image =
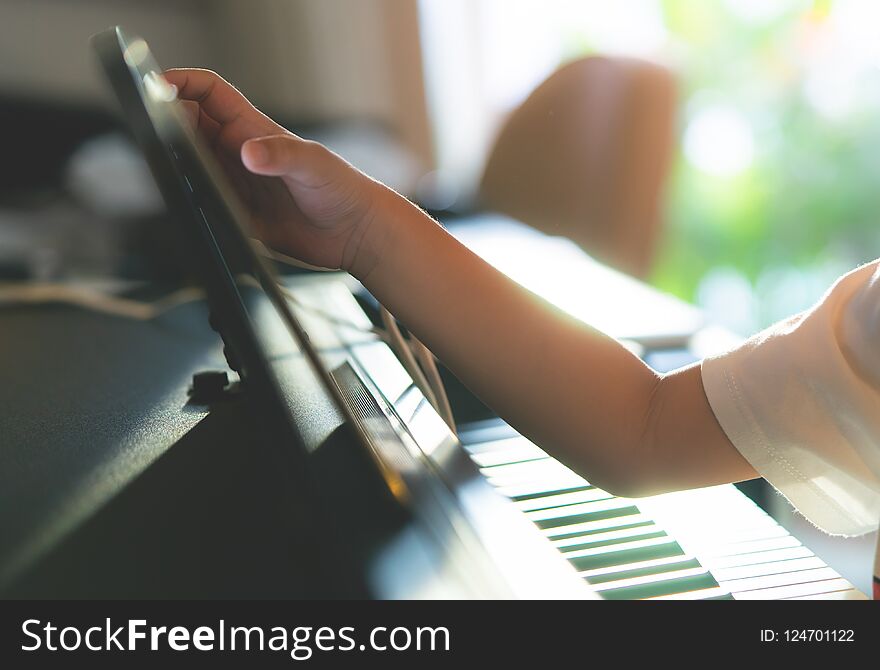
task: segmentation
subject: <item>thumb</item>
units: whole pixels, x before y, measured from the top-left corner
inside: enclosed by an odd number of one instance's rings
[[[288,177],[307,185],[318,185],[327,181],[321,177],[329,168],[328,161],[329,152],[317,143],[303,139],[290,133],[263,137],[249,140],[242,145],[241,158],[244,165],[249,171],[259,175]]]

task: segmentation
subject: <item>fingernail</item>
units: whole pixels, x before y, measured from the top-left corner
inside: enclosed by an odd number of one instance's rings
[[[269,156],[268,150],[263,143],[256,141],[250,141],[244,145],[248,161],[254,166],[257,167],[264,165],[268,162]]]

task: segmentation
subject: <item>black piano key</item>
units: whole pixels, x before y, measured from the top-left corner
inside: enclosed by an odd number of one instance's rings
[[[653,596],[645,599],[649,600],[736,600],[722,585],[708,588],[700,589],[691,591],[675,592],[665,595]]]
[[[649,560],[659,558],[684,555],[680,545],[670,538],[666,541],[654,543],[650,540],[634,543],[640,546],[624,548],[616,548],[610,551],[590,551],[576,556],[568,557],[569,562],[578,570],[582,571]]]
[[[606,568],[590,571],[585,571],[581,576],[591,584],[599,584],[646,576],[678,572],[684,570],[691,570],[703,567],[697,558],[691,557],[683,558],[676,556],[646,561],[626,565],[623,569],[616,568]]]
[[[554,493],[546,496],[534,497],[524,501],[515,502],[516,507],[523,512],[531,512],[566,507],[572,505],[611,499],[615,497],[605,491],[597,488],[589,488],[584,490],[562,493]]]
[[[661,530],[651,530],[650,526],[643,529],[638,529],[648,531],[630,535],[608,538],[588,540],[589,536],[584,536],[583,541],[574,544],[563,546],[557,546],[560,552],[564,554],[597,547],[614,545],[618,546],[622,546],[629,542],[631,542],[668,536],[666,532]]]
[[[575,517],[593,512],[634,506],[631,500],[619,498],[611,497],[587,502],[526,512],[524,513],[527,518],[535,522],[548,521],[554,519],[559,519]]]
[[[655,525],[653,521],[641,515],[637,514],[598,520],[569,526],[549,529],[543,531],[550,541],[555,544],[559,541],[571,541],[589,534],[596,534],[613,531],[650,527]]]
[[[708,571],[702,568],[702,572],[678,577],[624,587],[601,590],[600,594],[604,599],[615,600],[626,600],[651,598],[715,588],[719,586],[717,582]]]
[[[541,489],[529,490],[529,492],[517,493],[510,487],[499,489],[500,492],[508,497],[515,502],[521,502],[530,500],[547,498],[549,496],[587,491],[595,489],[588,484],[557,488],[552,488],[548,490]]]
[[[611,540],[628,538],[640,534],[664,531],[650,520],[646,520],[642,523],[628,524],[618,528],[616,521],[612,520],[598,523],[605,527],[591,527],[585,531],[572,534],[567,538],[554,538],[550,539],[552,545],[559,551],[563,551],[575,545],[589,541]],[[633,517],[625,517],[625,521],[631,521]]]
[[[597,511],[552,518],[533,520],[538,527],[544,530],[555,529],[571,525],[613,518],[629,516],[640,513],[638,508],[632,505],[598,508]]]

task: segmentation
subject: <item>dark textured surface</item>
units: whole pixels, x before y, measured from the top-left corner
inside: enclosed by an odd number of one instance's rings
[[[204,303],[186,304],[151,322],[140,322],[108,317],[68,307],[10,308],[0,311],[0,366],[4,381],[0,393],[0,595],[5,598],[166,598],[366,596],[363,568],[377,538],[386,537],[401,520],[389,512],[386,492],[351,433],[339,429],[341,418],[274,315],[255,298],[248,305],[280,381],[285,408],[301,428],[311,456],[310,478],[291,444],[275,439],[263,410],[245,387],[209,408],[188,404],[187,389],[194,371],[227,369],[219,337],[209,328]],[[319,336],[313,339],[334,358],[334,347]],[[358,551],[361,560],[348,564]]]
[[[271,467],[259,425],[246,398],[240,395],[216,404],[209,414],[121,491],[43,555],[29,564],[3,592],[5,598],[131,598],[135,599],[222,598],[272,598],[326,596],[330,579],[325,575],[317,548],[325,545],[326,540],[316,540],[316,530],[323,518],[320,511],[306,499],[310,492],[290,487],[291,477],[281,468]]]
[[[34,558],[118,492],[203,418],[206,410],[188,406],[186,392],[193,371],[225,367],[216,335],[207,327],[205,307],[198,303],[182,306],[149,323],[124,320],[63,306],[6,308],[0,314],[0,366],[3,382],[0,386],[0,524],[0,565],[5,573]]]

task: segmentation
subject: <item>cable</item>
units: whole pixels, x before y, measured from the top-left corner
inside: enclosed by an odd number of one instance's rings
[[[182,288],[154,302],[145,302],[122,297],[81,285],[43,282],[31,283],[0,284],[0,305],[65,303],[112,316],[141,321],[149,321],[180,305],[204,299],[204,290],[193,287]],[[381,307],[380,314],[384,329],[362,326],[300,301],[294,293],[281,285],[283,295],[302,310],[309,312],[328,322],[358,331],[375,334],[392,348],[416,385],[452,431],[455,432],[454,416],[433,355],[422,342],[413,336],[409,341],[404,337],[395,319],[386,308]],[[243,284],[259,288],[259,282],[250,275],[237,275],[236,280]],[[288,265],[295,259],[266,250],[269,257]],[[305,264],[297,264],[297,267],[312,267]]]
[[[276,261],[288,266],[319,272],[332,272],[339,271],[331,268],[313,265],[269,248],[260,240],[256,238],[249,238],[256,251],[265,257]]]
[[[83,286],[55,283],[35,283],[31,284],[0,284],[0,305],[63,303],[75,305],[93,311],[129,319],[145,321],[151,320],[179,305],[202,299],[204,294],[203,290],[192,287],[183,288],[153,302],[144,302],[120,297]]]

